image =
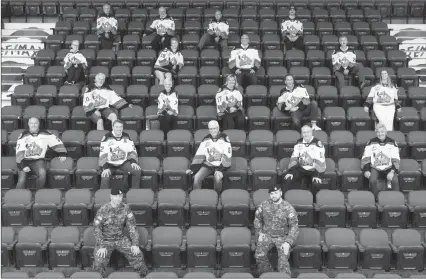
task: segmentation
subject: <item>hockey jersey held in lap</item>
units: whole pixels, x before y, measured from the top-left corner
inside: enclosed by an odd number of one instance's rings
[[[349,49],[343,50],[342,50],[339,45],[333,52],[332,57],[332,65],[338,65],[340,66],[339,71],[343,71],[346,69],[351,68],[350,65],[356,63],[356,55],[354,51]]]
[[[386,106],[393,105],[397,108],[397,109],[401,107],[398,100],[398,89],[394,86],[391,87],[380,84],[375,85],[377,86],[372,87],[368,96],[366,100],[366,106],[370,107],[374,104],[378,104]]]
[[[168,32],[173,32],[175,29],[175,23],[172,17],[168,16],[164,17],[166,18],[158,18],[154,20],[147,30],[147,34],[149,34],[155,31],[158,35],[163,36]]]
[[[179,51],[173,52],[171,49],[165,48],[160,54],[154,66],[155,69],[161,70],[169,72],[174,72],[175,75],[177,71],[184,66],[184,59],[182,53]],[[173,70],[173,66],[177,65],[175,66],[177,66],[176,70]]]
[[[179,105],[178,100],[178,96],[175,90],[171,89],[169,93],[165,90],[161,91],[159,96],[158,99],[158,112],[162,113],[166,111],[170,111],[174,114],[173,115],[177,116],[179,111],[178,107]]]
[[[294,150],[291,157],[290,163],[295,162],[304,169],[308,171],[317,171],[321,173],[325,171],[326,167],[325,158],[325,149],[321,141],[314,137],[310,142],[304,142],[303,138],[299,139],[294,147]],[[318,169],[314,166],[317,165]]]
[[[78,64],[82,64],[82,65],[85,70],[88,66],[87,60],[86,59],[82,53],[78,51],[76,52],[71,51],[69,52],[68,52],[64,59],[64,68],[67,69],[71,68],[73,65],[77,66]]]
[[[209,24],[208,27],[208,31],[214,32],[215,36],[221,36],[222,38],[226,38],[229,34],[229,25],[227,21],[222,19],[218,21],[216,19],[212,19]]]
[[[261,61],[258,50],[253,48],[246,47],[240,46],[242,47],[234,49],[231,53],[228,64],[230,69],[232,70],[241,69],[248,70],[253,69],[257,70],[260,67]]]
[[[138,157],[136,149],[134,143],[128,134],[124,132],[122,133],[121,137],[115,136],[113,132],[108,132],[103,138],[100,145],[99,164],[104,170],[110,167],[115,167],[123,165],[126,161],[130,161],[132,163],[137,163]]]
[[[288,19],[290,20],[283,21],[281,25],[281,32],[285,34],[291,41],[295,41],[299,36],[303,35],[303,24],[301,21],[293,19],[294,20]]]
[[[232,108],[241,109],[242,107],[243,98],[241,93],[239,90],[235,89],[231,90],[227,87],[223,86],[220,91],[216,94],[217,113],[219,114],[224,113],[230,113],[230,109]]]
[[[366,146],[362,157],[361,164],[361,168],[365,171],[369,171],[373,168],[380,171],[384,171],[392,168],[396,171],[399,171],[400,161],[399,149],[396,141],[388,137],[383,141],[376,137],[369,141]]]
[[[56,152],[60,156],[66,156],[67,152],[65,147],[62,141],[56,136],[47,131],[41,130],[37,134],[33,134],[28,131],[23,132],[18,139],[16,147],[16,161],[20,170],[21,170],[26,166],[25,161],[29,160],[33,160],[44,159],[48,148],[50,148]]]
[[[222,170],[230,167],[231,165],[232,149],[229,138],[226,134],[221,133],[214,139],[210,134],[205,137],[201,143],[195,155],[191,164],[190,169],[195,173],[203,166],[217,170]]]
[[[95,111],[100,110],[107,108],[111,106],[117,109],[121,109],[129,105],[126,100],[117,95],[115,91],[111,89],[107,84],[101,87],[97,87],[94,85],[89,85],[86,90],[83,96],[83,107],[86,114],[88,116],[92,115]]]
[[[118,24],[117,19],[116,19],[113,17],[99,17],[97,20],[97,33],[100,34],[110,32],[115,35],[117,32]]]
[[[279,109],[283,112],[284,112],[286,107],[291,109],[292,108],[299,107],[299,111],[304,109],[304,105],[302,102],[303,99],[308,99],[309,101],[309,95],[306,89],[303,85],[295,85],[292,90],[286,87],[281,90],[280,95],[280,96],[277,101],[277,105]]]

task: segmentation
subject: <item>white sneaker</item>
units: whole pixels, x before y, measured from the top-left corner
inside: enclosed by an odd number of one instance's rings
[[[321,128],[316,125],[313,125],[312,128],[312,130],[317,131],[323,130]]]

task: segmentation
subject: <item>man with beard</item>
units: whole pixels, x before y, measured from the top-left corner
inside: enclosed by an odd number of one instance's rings
[[[273,271],[267,256],[268,252],[275,246],[278,252],[278,271],[287,274],[291,276],[290,266],[288,261],[291,247],[298,236],[299,232],[297,213],[293,207],[286,201],[282,199],[282,191],[280,185],[274,185],[269,188],[270,199],[263,202],[258,206],[255,215],[254,225],[256,236],[258,240],[255,255],[257,267],[260,274]]]
[[[220,194],[222,187],[223,171],[231,166],[232,149],[229,138],[226,134],[220,132],[218,122],[214,120],[209,122],[208,126],[210,134],[205,137],[201,143],[195,155],[189,170],[187,170],[187,174],[191,174],[195,173],[193,189],[201,189],[203,180],[211,174],[214,174],[214,189]]]
[[[129,263],[138,274],[142,277],[146,276],[148,270],[144,260],[143,254],[139,246],[139,235],[137,231],[135,218],[129,206],[123,203],[123,189],[115,187],[111,189],[110,202],[102,206],[98,211],[94,220],[94,234],[96,241],[96,245],[94,250],[94,254],[93,270],[99,272],[104,278],[106,275],[106,266],[108,265],[112,252],[116,250],[124,255],[127,259]],[[124,234],[124,225],[129,230],[130,239]]]

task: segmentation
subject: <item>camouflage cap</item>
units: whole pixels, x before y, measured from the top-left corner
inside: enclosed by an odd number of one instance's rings
[[[281,189],[281,185],[277,184],[278,185],[273,185],[269,187],[268,192],[269,193],[274,192],[279,190],[283,190]]]
[[[120,187],[112,187],[111,190],[111,195],[120,195],[124,194],[124,192],[122,188]]]

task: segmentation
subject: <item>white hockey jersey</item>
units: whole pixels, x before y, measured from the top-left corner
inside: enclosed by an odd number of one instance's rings
[[[215,139],[209,134],[205,137],[201,143],[193,159],[190,169],[195,173],[203,166],[217,170],[222,170],[227,168],[231,166],[232,150],[229,138],[226,134],[222,133]]]
[[[295,41],[299,36],[303,35],[303,24],[301,21],[297,20],[289,20],[291,19],[284,21],[281,24],[281,32],[287,36],[291,41]]]
[[[97,28],[98,32],[100,30],[107,32],[111,32],[113,28],[114,29],[117,30],[118,24],[117,19],[116,19],[113,17],[99,17],[97,20]]]
[[[68,69],[74,65],[82,64],[83,68],[87,68],[88,66],[87,60],[86,59],[82,53],[78,51],[76,52],[74,52],[71,50],[72,51],[68,52],[64,59],[64,68],[67,69]]]
[[[356,55],[354,51],[349,49],[345,50],[345,51],[340,48],[340,46],[333,51],[332,58],[332,65],[336,65],[336,64],[340,65],[342,69],[348,69],[350,66],[350,64],[355,64],[356,62]]]
[[[364,171],[368,171],[372,168],[381,171],[387,170],[393,168],[398,172],[400,164],[400,160],[399,149],[397,143],[392,139],[388,137],[382,142],[379,138],[374,138],[368,142],[365,148],[362,158],[361,163],[361,167]]]
[[[115,91],[110,88],[109,86],[105,85],[99,88],[94,85],[89,85],[86,90],[83,96],[83,107],[88,117],[92,114],[97,110],[103,109],[112,106],[117,109],[121,109],[129,105],[126,100],[117,95]]]
[[[115,136],[113,132],[108,132],[103,138],[100,145],[99,164],[104,170],[112,166],[115,167],[123,165],[126,161],[130,161],[132,163],[137,163],[138,155],[134,143],[128,134],[124,132],[122,133],[121,137]]]
[[[173,115],[177,116],[179,111],[178,106],[179,108],[178,96],[175,90],[173,88],[169,94],[165,90],[161,91],[161,92],[158,98],[158,112],[170,111],[174,114]]]
[[[315,164],[319,167],[318,172],[322,173],[326,170],[325,155],[325,149],[321,141],[314,137],[310,142],[304,142],[303,138],[299,139],[295,145],[294,150],[291,156],[290,163],[294,161],[300,166],[304,169],[310,171],[316,171]]]
[[[16,161],[20,170],[21,170],[26,166],[25,163],[26,160],[33,160],[44,159],[48,148],[50,148],[56,152],[60,156],[66,156],[67,152],[65,147],[62,141],[56,136],[47,131],[41,130],[37,134],[33,134],[28,131],[24,131],[20,136],[17,141],[16,150]]]
[[[170,31],[175,31],[175,23],[172,17],[166,16],[166,17],[162,19],[160,18],[155,19],[149,27],[149,28],[151,31],[155,31],[158,35],[163,36],[167,33],[168,29]]]
[[[286,107],[290,108],[299,107],[303,105],[301,103],[303,99],[310,99],[309,95],[306,89],[306,88],[301,85],[296,85],[298,86],[294,86],[293,90],[289,90],[286,86],[285,88],[281,90],[281,94],[277,101],[277,105],[280,110],[283,111]]]
[[[172,71],[172,67],[175,65],[179,68],[176,71],[182,67],[184,66],[184,59],[182,53],[179,51],[174,52],[171,50],[167,48],[165,48],[160,54],[154,66],[154,68],[160,70],[170,72],[168,71]]]
[[[213,31],[216,35],[217,36],[219,35],[223,37],[227,37],[229,34],[229,26],[228,22],[224,20],[216,21],[216,19],[212,20],[211,20],[208,26],[208,31]]]
[[[372,87],[366,100],[366,104],[365,105],[370,107],[374,104],[378,104],[387,106],[391,105],[395,105],[397,109],[401,107],[398,100],[398,90],[397,88],[393,86],[392,87],[381,85],[383,84],[376,84],[378,85]]]
[[[217,112],[218,114],[223,113],[230,113],[230,108],[234,107],[234,108],[238,109],[242,108],[243,100],[243,99],[242,95],[240,91],[235,89],[231,91],[228,87],[224,86],[216,95],[216,100]]]
[[[233,68],[249,70],[250,69],[256,69],[256,70],[260,67],[261,61],[258,50],[253,48],[249,48],[248,46],[244,47],[242,46],[239,48],[237,48],[231,51],[231,52],[228,64],[230,69],[235,69]]]

